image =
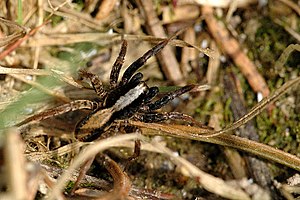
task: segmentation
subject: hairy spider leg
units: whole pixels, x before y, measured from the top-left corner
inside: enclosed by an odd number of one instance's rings
[[[146,52],[143,56],[139,58],[135,61],[129,66],[128,66],[123,75],[122,78],[121,83],[120,81],[119,85],[124,85],[129,81],[132,76],[138,69],[144,65],[149,58],[155,55],[163,49],[168,43],[170,39],[167,39],[159,43],[151,49]]]
[[[103,101],[105,96],[107,95],[107,93],[104,89],[103,84],[99,76],[81,69],[80,71],[79,69],[79,77],[80,79],[85,78],[89,79],[96,93],[100,98],[101,101]]]
[[[137,119],[143,122],[147,123],[151,123],[160,122],[168,120],[179,120],[192,123],[200,128],[203,128],[213,130],[213,128],[205,125],[200,122],[196,120],[191,116],[178,112],[168,112],[158,113],[155,112],[151,113],[139,113],[134,116]]]
[[[212,129],[211,127],[204,125],[196,120],[192,117],[188,115],[182,113],[176,112],[167,112],[161,113],[153,112],[156,110],[160,108],[176,97],[181,95],[192,90],[192,89],[196,87],[196,85],[188,85],[169,93],[153,103],[149,102],[145,106],[141,108],[137,114],[136,113],[134,117],[139,120],[147,123],[151,123],[165,121],[170,119],[171,120],[180,120],[188,122],[191,122],[197,126],[201,128],[205,128]]]
[[[92,164],[95,159],[95,156],[93,156],[84,163],[83,164],[80,169],[79,174],[76,180],[70,193],[72,194],[70,195],[73,195],[78,187],[80,182],[84,177],[89,169],[90,169]]]
[[[141,141],[139,140],[135,140],[134,146],[134,150],[132,155],[128,158],[124,168],[124,172],[125,171],[129,168],[129,164],[133,161],[137,159],[140,155],[141,151]]]
[[[76,100],[69,103],[61,105],[57,107],[50,109],[47,110],[32,116],[28,118],[17,124],[17,126],[19,126],[23,125],[32,121],[38,121],[43,120],[48,118],[66,113],[72,111],[84,109],[93,110],[98,108],[98,103],[93,101],[87,100]]]
[[[168,93],[156,101],[152,103],[151,102],[146,105],[148,107],[148,111],[153,111],[158,109],[162,107],[168,103],[175,98],[185,93],[190,91],[196,87],[196,85],[187,85],[183,87],[172,92]]]
[[[154,87],[150,87],[148,91],[146,96],[143,101],[145,102],[143,103],[149,103],[159,92],[159,88],[155,86]]]
[[[120,52],[118,56],[113,65],[110,76],[110,85],[111,89],[112,89],[116,88],[119,76],[120,71],[124,63],[124,58],[126,54],[128,44],[126,40],[123,40]]]

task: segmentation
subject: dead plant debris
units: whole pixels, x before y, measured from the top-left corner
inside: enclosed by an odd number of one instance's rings
[[[181,0],[157,1],[125,0],[81,1],[56,0],[38,1],[0,1],[0,124],[1,182],[0,199],[221,199],[299,199],[300,143],[300,87],[299,2],[291,0],[257,1],[242,0],[238,1],[185,1]],[[139,71],[144,75],[143,79],[149,87],[158,86],[160,92],[157,99],[178,90],[184,85],[193,85],[193,90],[176,98],[166,106],[154,112],[161,113],[179,113],[184,120],[169,120],[158,123],[151,123],[132,118],[113,120],[108,128],[104,130],[100,138],[91,142],[77,141],[74,129],[88,113],[85,109],[64,113],[52,113],[56,117],[36,117],[48,110],[78,100],[88,102],[102,102],[93,89],[95,79],[90,78],[92,83],[80,80],[79,71],[83,69],[89,74],[94,74],[102,80],[104,89],[110,92],[109,79],[114,60],[118,57],[122,41],[128,41],[128,48],[120,74],[134,61],[154,46],[163,42],[168,37],[170,41],[160,54],[149,59]],[[91,165],[86,174],[84,168],[89,161]],[[118,64],[123,63],[122,56],[119,56]],[[141,152],[136,151],[139,143]],[[80,175],[81,181],[76,183]],[[270,104],[272,109],[266,109]],[[94,119],[96,128],[98,122]]]

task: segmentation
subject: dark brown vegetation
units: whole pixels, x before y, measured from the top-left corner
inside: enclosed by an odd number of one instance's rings
[[[54,0],[42,1],[0,1],[0,101],[1,199],[196,199],[293,199],[299,197],[300,184],[300,100],[299,21],[300,9],[296,1],[289,0],[257,1],[234,1],[230,4],[220,1],[209,5],[200,0],[190,1],[153,1],[131,0],[73,1]],[[129,65],[154,46],[154,51],[141,58],[150,58],[144,66],[144,59],[134,65],[143,76],[143,83],[139,78],[136,83],[146,90],[145,96],[137,96],[139,106],[131,105],[116,111],[115,100],[137,86],[129,86],[129,78],[138,76],[134,70],[127,70],[130,75],[122,75]],[[174,100],[165,105],[165,98],[172,95]],[[120,53],[121,45],[125,39],[128,44],[127,54],[124,43]],[[160,91],[157,95],[155,90],[156,85]],[[83,130],[86,137],[80,135]]]

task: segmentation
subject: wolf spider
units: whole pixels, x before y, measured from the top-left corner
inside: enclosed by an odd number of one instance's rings
[[[28,118],[18,124],[18,126],[25,124],[32,121],[38,121],[62,114],[68,112],[83,109],[93,110],[77,124],[75,130],[75,135],[76,139],[86,142],[93,141],[100,137],[103,133],[107,131],[116,120],[125,120],[130,118],[145,122],[158,122],[170,119],[187,121],[198,124],[192,117],[178,112],[160,113],[156,111],[176,97],[190,91],[196,87],[195,85],[187,85],[172,92],[166,94],[159,99],[153,102],[151,100],[157,95],[159,91],[158,87],[149,87],[143,79],[143,74],[136,71],[144,65],[148,59],[156,54],[167,45],[170,39],[170,38],[159,43],[127,67],[120,81],[118,82],[119,75],[121,68],[123,65],[127,47],[127,41],[123,40],[120,52],[112,68],[110,76],[110,87],[109,91],[106,91],[103,86],[102,82],[98,76],[84,70],[79,70],[79,76],[82,81],[85,78],[90,81],[96,93],[99,97],[99,100],[76,100],[45,111]]]
[[[158,87],[149,87],[143,79],[143,74],[136,71],[144,65],[148,59],[156,54],[167,45],[171,37],[159,43],[131,64],[125,71],[119,82],[118,81],[120,70],[123,65],[127,47],[127,42],[124,40],[119,54],[112,68],[110,76],[110,87],[107,92],[104,88],[102,82],[98,76],[84,70],[79,70],[79,76],[81,80],[88,79],[91,83],[99,99],[94,101],[88,100],[76,100],[45,111],[26,119],[18,124],[19,126],[32,121],[38,121],[62,114],[68,112],[83,109],[92,110],[88,115],[78,122],[75,128],[75,137],[80,141],[88,142],[98,139],[101,135],[109,130],[116,120],[121,120],[132,119],[150,123],[153,122],[158,122],[170,119],[187,121],[199,125],[191,116],[176,112],[169,112],[159,113],[158,110],[176,97],[190,91],[196,87],[196,85],[187,85],[164,95],[156,101],[152,101],[155,96],[159,93]],[[72,191],[72,194],[91,165],[94,159],[94,156],[84,164]],[[136,141],[133,155],[128,160],[132,160],[139,156],[140,147],[140,143]],[[106,166],[109,169],[114,167]],[[109,162],[105,162],[110,166]]]

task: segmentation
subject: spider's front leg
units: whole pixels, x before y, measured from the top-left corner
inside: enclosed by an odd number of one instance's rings
[[[120,52],[114,64],[113,65],[110,76],[110,85],[111,89],[113,89],[117,87],[117,84],[119,76],[120,71],[124,63],[124,58],[126,54],[127,46],[128,45],[126,40],[123,40]]]
[[[147,60],[151,57],[155,55],[163,49],[168,43],[171,38],[169,39],[167,39],[159,43],[158,44],[148,51],[141,57],[135,61],[127,68],[122,77],[122,79],[120,83],[118,84],[121,86],[127,84],[128,82],[136,71],[145,64]]]
[[[72,111],[84,109],[93,110],[98,108],[98,103],[93,101],[87,100],[76,100],[69,103],[61,105],[57,107],[50,109],[47,110],[32,116],[22,121],[15,126],[20,126],[30,122],[33,121],[38,121],[46,119],[52,117],[56,116]]]

